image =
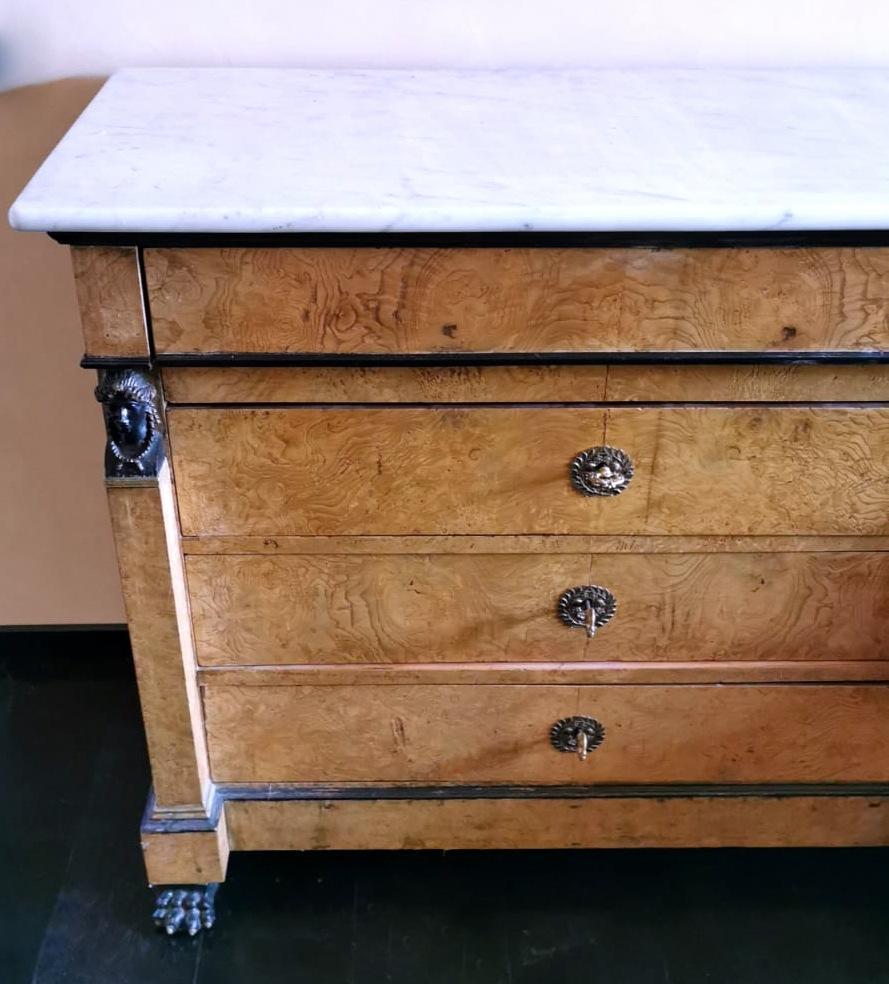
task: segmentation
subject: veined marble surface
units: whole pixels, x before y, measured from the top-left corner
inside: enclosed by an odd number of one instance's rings
[[[13,227],[44,231],[265,233],[294,232],[689,231],[889,229],[889,70],[636,70],[449,72],[439,71],[321,71],[254,69],[144,69],[114,75],[38,171],[9,212]]]

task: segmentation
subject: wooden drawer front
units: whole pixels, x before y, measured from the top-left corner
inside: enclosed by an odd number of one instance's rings
[[[882,658],[889,631],[889,553],[765,553],[761,554],[487,555],[388,555],[188,556],[187,571],[198,660],[203,665],[370,662],[383,663],[530,661],[857,660]],[[558,598],[567,590],[586,583],[605,586],[617,600],[616,615],[590,639],[583,629],[566,626],[557,616]]]
[[[889,348],[889,250],[879,248],[751,249],[509,249],[199,248],[195,249],[145,249],[144,258],[155,345],[158,353],[232,352],[392,354],[397,353],[516,352],[854,350]]]
[[[598,533],[682,535],[889,534],[889,409],[776,406],[727,407],[559,408],[370,408],[171,409],[168,418],[183,534],[447,534]],[[568,468],[574,456],[598,444],[622,448],[631,458],[636,471],[628,487],[618,496],[585,496],[572,487]]]
[[[598,783],[729,783],[889,781],[889,687],[876,685],[668,686],[295,686],[210,686],[203,691],[213,780],[221,782],[380,782],[577,784]],[[557,720],[576,715],[591,716],[605,728],[604,742],[583,763],[576,754],[554,750],[549,731]]]

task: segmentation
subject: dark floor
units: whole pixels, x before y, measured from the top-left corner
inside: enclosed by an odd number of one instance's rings
[[[138,825],[149,780],[126,638],[123,633],[0,633],[0,980],[1,984],[75,982],[176,984],[385,982],[633,984],[889,982],[889,853],[882,851],[685,851],[234,855],[217,903],[218,924],[206,938],[169,940],[153,930],[138,844]]]

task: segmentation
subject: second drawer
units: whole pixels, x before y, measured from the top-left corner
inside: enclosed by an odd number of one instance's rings
[[[719,407],[520,407],[171,408],[168,419],[182,530],[185,535],[548,534],[712,535],[881,535],[889,532],[889,408],[765,406]]]
[[[889,629],[889,554],[877,552],[658,554],[462,554],[190,555],[186,562],[198,659],[201,665],[501,661],[861,660],[882,658]],[[571,589],[605,588],[617,606],[606,623],[608,595]],[[596,611],[599,626],[590,638],[590,618]]]

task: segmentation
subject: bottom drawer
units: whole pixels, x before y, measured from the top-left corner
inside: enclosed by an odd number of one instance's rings
[[[220,782],[376,782],[566,784],[615,783],[780,783],[881,782],[889,780],[889,687],[881,685],[693,685],[531,686],[513,685],[208,686],[203,693],[213,780]],[[601,728],[588,724],[590,749],[586,758],[554,748],[551,732],[555,722],[577,716],[592,718]],[[566,729],[569,744],[578,742],[574,724]]]

